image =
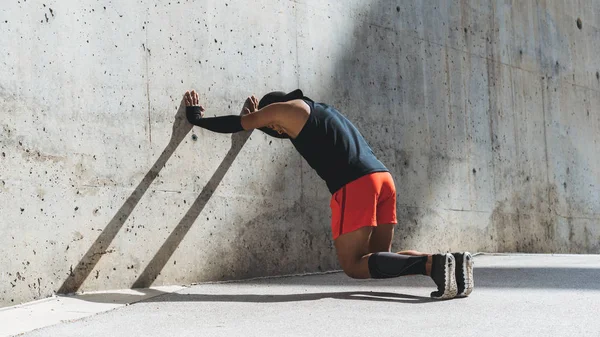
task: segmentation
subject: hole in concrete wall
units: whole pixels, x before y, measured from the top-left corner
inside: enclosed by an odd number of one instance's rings
[[[596,77],[599,81],[600,79],[600,72],[597,71],[596,73]]]
[[[582,27],[582,20],[579,18],[578,17],[576,22],[578,29],[580,29],[581,31]]]

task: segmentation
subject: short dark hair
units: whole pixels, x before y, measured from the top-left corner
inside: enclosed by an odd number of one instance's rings
[[[287,93],[280,91],[274,91],[267,94],[263,96],[259,102],[258,108],[261,109],[271,104],[285,102],[296,99],[300,99],[304,98],[303,92],[299,88],[289,93]]]

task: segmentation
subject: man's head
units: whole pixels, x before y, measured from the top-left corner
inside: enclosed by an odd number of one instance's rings
[[[261,109],[271,104],[276,103],[280,103],[289,101],[297,99],[309,99],[304,97],[303,93],[299,88],[289,93],[286,93],[281,91],[277,91],[271,92],[263,96],[259,102],[258,109]],[[286,134],[282,132],[281,128],[276,125],[271,125],[267,127],[260,128],[258,129],[274,137],[281,138],[288,138]]]

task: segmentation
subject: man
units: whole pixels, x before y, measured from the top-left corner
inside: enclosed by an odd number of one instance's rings
[[[351,122],[332,107],[322,103],[316,103],[304,95],[300,89],[289,93],[273,92],[266,95],[259,102],[254,96],[247,98],[240,116],[228,116],[203,118],[204,107],[200,106],[198,94],[194,91],[184,93],[188,122],[215,132],[228,133],[258,129],[274,137],[289,139],[301,155],[326,183],[332,195],[330,205],[332,212],[332,232],[339,263],[346,274],[353,278],[387,278],[418,274],[430,276],[439,288],[430,294],[432,298],[445,299],[469,295],[473,288],[472,257],[468,252],[449,254],[429,254],[413,251],[390,252],[396,218],[396,192],[393,179],[388,170],[375,156],[365,140]]]

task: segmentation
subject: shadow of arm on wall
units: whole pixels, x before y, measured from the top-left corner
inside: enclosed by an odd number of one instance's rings
[[[71,267],[69,275],[58,290],[57,293],[63,294],[76,292],[87,278],[116,236],[141,199],[166,163],[184,138],[192,128],[192,125],[188,123],[185,114],[185,107],[182,100],[179,108],[175,116],[171,137],[169,142],[157,160],[138,185],[120,208],[82,258],[75,268]]]
[[[251,132],[241,132],[232,135],[232,145],[225,157],[209,181],[204,187],[201,192],[188,211],[183,217],[160,248],[156,254],[132,286],[132,288],[148,288],[156,279],[183,239],[204,208],[242,148],[245,143],[251,134]]]

